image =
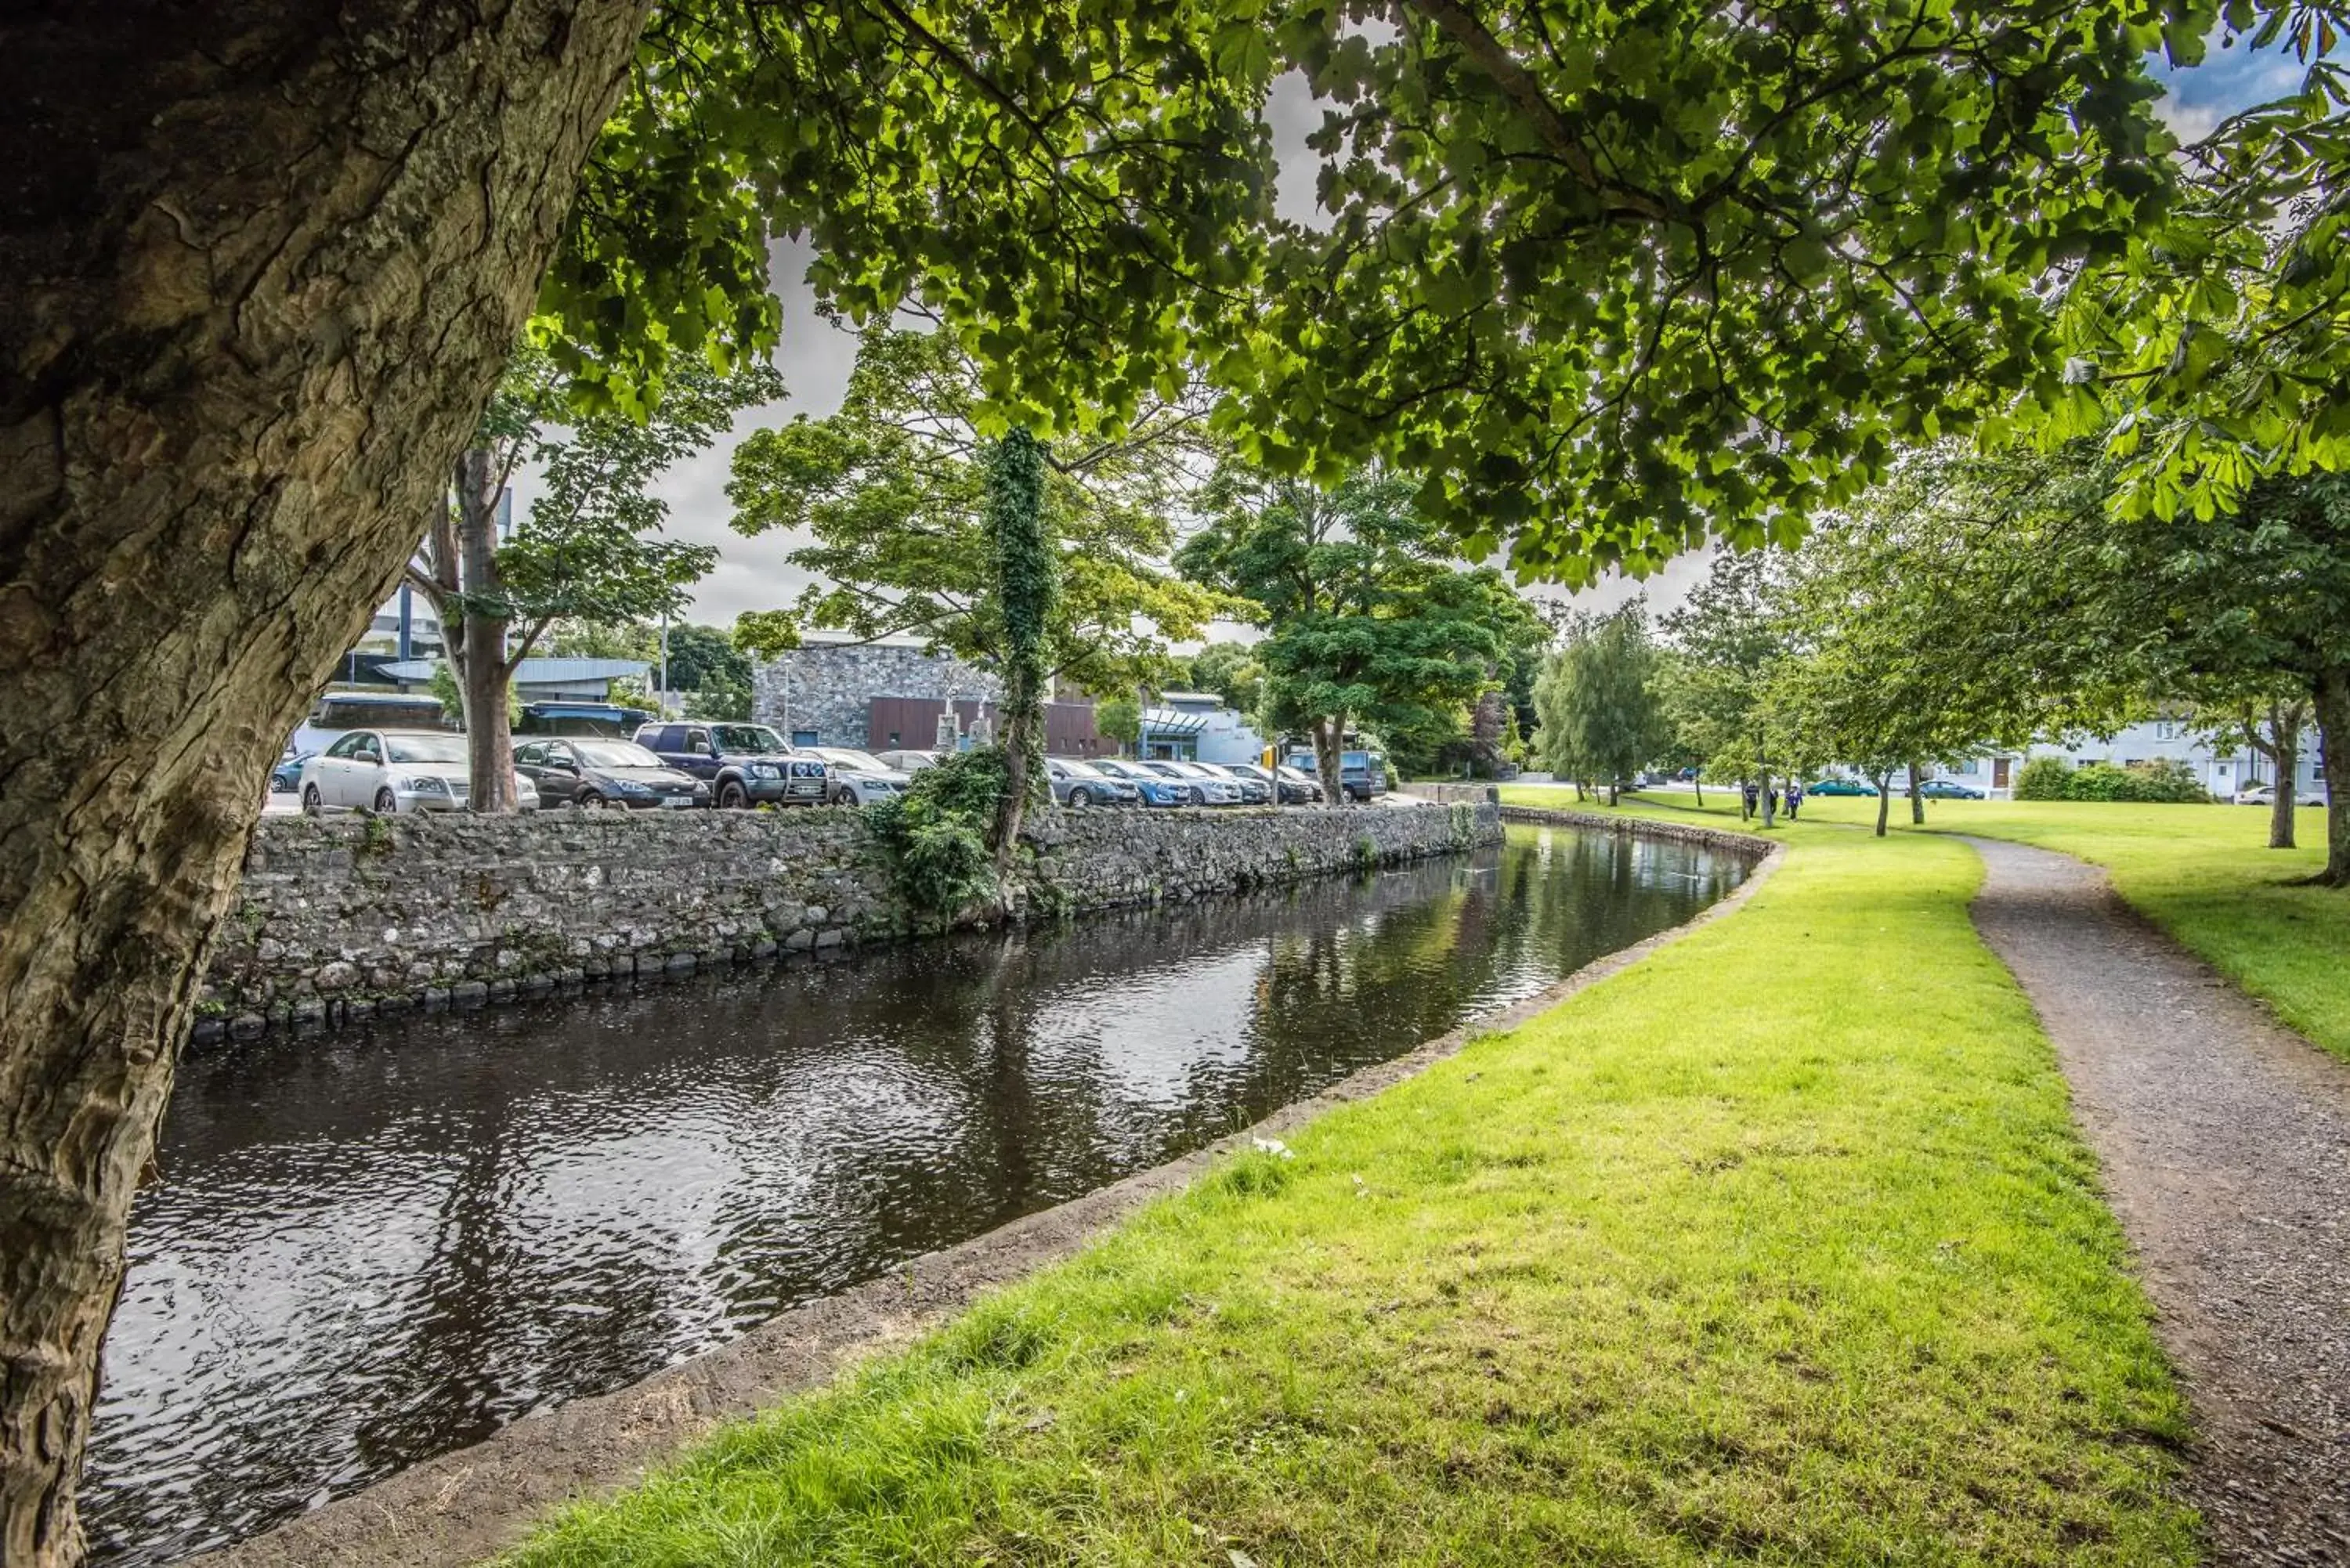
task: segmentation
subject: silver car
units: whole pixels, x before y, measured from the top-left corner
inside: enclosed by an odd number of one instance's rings
[[[910,775],[925,768],[935,765],[940,761],[940,753],[931,751],[913,749],[897,749],[872,753],[887,767]]]
[[[1195,805],[1239,805],[1245,803],[1245,792],[1237,781],[1221,776],[1196,763],[1170,761],[1144,761],[1138,765],[1189,790],[1189,804]]]
[[[870,753],[852,748],[832,747],[804,747],[799,750],[820,758],[826,763],[831,784],[828,804],[863,805],[898,798],[911,782],[910,774],[892,767]]]
[[[1048,758],[1045,765],[1055,804],[1077,809],[1096,805],[1140,805],[1140,793],[1135,784],[1079,759]]]
[[[469,803],[469,765],[466,736],[447,732],[354,729],[303,763],[296,789],[304,812],[316,816],[329,809],[369,810],[380,815],[466,809]],[[517,809],[536,810],[541,801],[531,780],[517,774],[515,779]]]

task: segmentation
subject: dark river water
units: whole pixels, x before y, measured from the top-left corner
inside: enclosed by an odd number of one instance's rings
[[[1691,847],[1513,827],[1505,847],[1465,857],[1024,935],[953,939],[625,992],[402,1023],[365,1033],[230,1047],[183,1064],[150,1185],[132,1214],[129,1275],[110,1334],[83,1506],[97,1557],[154,1564],[236,1540],[563,1400],[610,1390],[727,1341],[781,1310],[1172,1158],[1357,1070],[1539,990],[1589,961],[1682,920],[1736,884],[1742,864]]]

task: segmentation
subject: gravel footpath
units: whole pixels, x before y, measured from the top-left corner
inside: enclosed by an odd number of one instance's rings
[[[2108,889],[2102,873],[2065,856],[2012,844],[1970,838],[1988,871],[1972,909],[1976,926],[2032,998],[2072,1085],[2075,1118],[2103,1163],[2109,1201],[2136,1248],[2163,1340],[2193,1401],[2199,1431],[2188,1488],[2205,1517],[2217,1563],[2350,1566],[2350,1069],[2324,1055],[2132,914]]]

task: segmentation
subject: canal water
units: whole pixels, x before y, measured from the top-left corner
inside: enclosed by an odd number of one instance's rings
[[[154,1564],[234,1541],[555,1404],[618,1387],[727,1341],[781,1310],[1167,1160],[1691,916],[1742,877],[1742,863],[1696,847],[1513,826],[1504,846],[1475,855],[1024,935],[960,938],[473,1014],[414,1019],[363,1033],[238,1045],[185,1062],[130,1232],[129,1274],[110,1334],[83,1504],[98,1559]]]

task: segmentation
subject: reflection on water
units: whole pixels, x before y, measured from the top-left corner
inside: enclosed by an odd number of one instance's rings
[[[948,940],[643,991],[428,1020],[331,1039],[276,1039],[185,1064],[158,1151],[161,1180],[140,1194],[131,1222],[130,1273],[111,1333],[84,1508],[99,1557],[152,1563],[230,1542],[550,1405],[617,1387],[733,1337],[780,1310],[1170,1158],[1684,919],[1735,884],[1743,867],[1696,848],[1513,827],[1507,846],[1474,857],[1031,934]]]

